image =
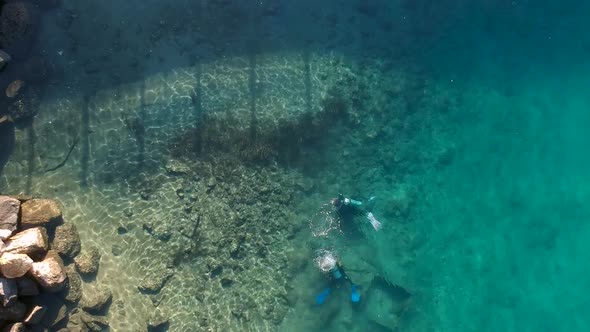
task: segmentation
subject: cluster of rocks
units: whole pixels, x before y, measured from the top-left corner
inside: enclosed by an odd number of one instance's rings
[[[0,78],[0,87],[5,91],[0,98],[2,109],[0,113],[0,124],[12,121],[16,122],[32,118],[38,112],[39,96],[39,89],[34,85],[43,81],[49,76],[51,66],[45,57],[33,54],[32,49],[38,33],[42,11],[55,8],[60,5],[60,1],[54,0],[31,0],[27,1],[0,1],[0,70],[2,74]]]
[[[97,273],[100,256],[96,248],[82,248],[78,233],[74,225],[63,221],[61,210],[58,204],[52,200],[27,197],[0,196],[0,327],[5,331],[100,331],[108,327],[108,321],[103,317],[112,299],[112,295],[109,289],[100,289],[91,296],[84,294],[82,277],[91,278]]]

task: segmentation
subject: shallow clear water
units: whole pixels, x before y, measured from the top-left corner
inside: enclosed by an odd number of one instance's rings
[[[294,1],[116,1],[86,2],[64,0],[60,7],[40,12],[35,45],[0,73],[2,87],[24,75],[30,54],[42,57],[49,74],[41,80],[26,79],[41,95],[33,123],[1,125],[0,192],[39,195],[61,201],[65,219],[77,225],[84,245],[98,245],[102,255],[97,281],[83,285],[88,293],[97,286],[111,288],[114,296],[108,315],[112,331],[141,331],[156,311],[169,318],[169,331],[586,331],[590,325],[586,310],[589,220],[588,154],[590,43],[587,24],[588,5],[573,2],[487,1]],[[361,216],[341,234],[336,221],[323,219],[330,200],[339,193],[362,200],[377,196],[374,212],[384,227],[376,233]],[[315,305],[315,298],[326,286],[326,279],[313,263],[318,249],[336,250],[350,278],[360,287],[361,303],[352,305],[347,283],[334,288],[323,305]],[[158,295],[143,295],[136,287],[146,275],[168,270],[174,272]]]

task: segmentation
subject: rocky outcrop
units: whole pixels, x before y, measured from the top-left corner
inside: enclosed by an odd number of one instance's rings
[[[138,287],[139,290],[144,293],[153,294],[158,293],[163,287],[168,280],[172,277],[174,273],[171,269],[159,269],[146,275],[140,283]]]
[[[66,274],[63,262],[59,255],[54,250],[50,250],[42,261],[38,262],[34,262],[31,268],[31,273],[35,280],[40,284],[42,288],[49,292],[57,292],[63,289],[66,279]]]
[[[109,306],[112,301],[112,292],[107,288],[98,288],[91,292],[85,293],[80,303],[81,307],[86,311],[90,313],[97,314],[104,313],[105,309]]]
[[[18,233],[7,240],[4,252],[14,253],[16,254],[37,255],[44,252],[48,249],[47,232],[45,228],[39,227],[28,229]]]
[[[24,202],[21,206],[21,227],[25,229],[39,226],[43,226],[51,222],[62,218],[62,212],[56,201],[45,199],[31,199]]]
[[[6,252],[0,258],[0,273],[7,278],[18,278],[24,276],[30,269],[32,267],[33,261],[28,255],[24,254],[17,254]]]
[[[99,267],[100,255],[98,248],[91,246],[87,248],[84,248],[80,254],[74,259],[75,265],[78,271],[79,272],[84,275],[92,275],[97,273]]]
[[[73,266],[67,266],[66,271],[67,277],[66,284],[63,291],[63,299],[68,303],[75,303],[79,301],[82,297],[82,281],[80,276]]]
[[[169,325],[169,320],[159,311],[155,311],[150,317],[148,321],[148,332],[152,332],[165,331],[168,329]]]
[[[65,224],[58,226],[55,231],[55,235],[51,245],[52,249],[58,252],[63,259],[67,260],[72,260],[75,256],[79,254],[81,249],[81,242],[76,227],[71,223],[65,223]]]
[[[93,315],[81,310],[76,309],[71,313],[67,327],[67,331],[88,331],[97,332],[105,330],[109,325],[109,324],[106,318]]]
[[[16,232],[17,225],[18,215],[20,207],[20,202],[16,199],[6,196],[0,196],[0,239],[5,240],[12,235],[15,230]],[[0,56],[1,58],[1,51]]]

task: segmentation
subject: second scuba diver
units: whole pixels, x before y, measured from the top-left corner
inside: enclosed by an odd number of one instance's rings
[[[315,260],[315,262],[320,271],[325,275],[328,280],[328,285],[321,293],[316,296],[316,302],[319,306],[324,303],[331,292],[333,288],[337,288],[342,284],[350,285],[351,295],[351,301],[357,304],[360,300],[360,296],[357,285],[353,283],[344,270],[343,266],[339,262],[337,257],[331,251],[321,251],[320,255]]]

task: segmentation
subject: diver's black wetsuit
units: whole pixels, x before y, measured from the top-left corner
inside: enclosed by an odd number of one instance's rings
[[[367,212],[364,207],[353,205],[340,204],[339,206],[336,206],[336,212],[340,221],[340,227],[342,232],[350,236],[359,237],[362,235],[359,228],[359,225],[356,225],[355,218],[362,217],[360,218],[365,218]]]

